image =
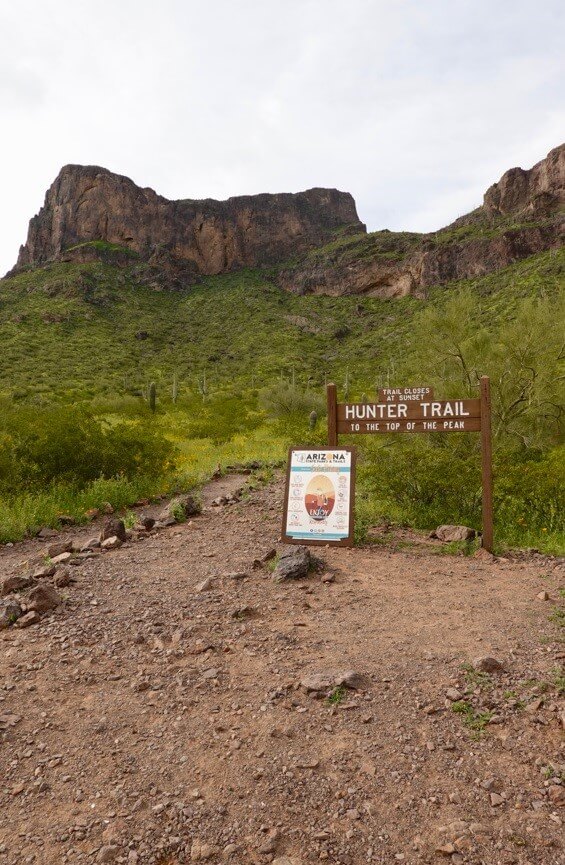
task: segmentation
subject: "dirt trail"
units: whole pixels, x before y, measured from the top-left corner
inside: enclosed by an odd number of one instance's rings
[[[324,549],[320,552],[336,581],[323,584],[318,573],[302,581],[275,585],[269,565],[252,566],[279,543],[282,490],[277,482],[237,504],[213,508],[211,500],[238,490],[242,478],[221,479],[206,490],[204,515],[97,556],[72,569],[76,582],[63,591],[66,603],[31,629],[0,631],[0,865],[79,863],[268,863],[367,863],[428,862],[551,865],[563,863],[565,757],[557,676],[564,648],[558,625],[550,621],[564,573],[554,561],[493,562],[421,552],[394,552],[381,545],[355,549]],[[354,669],[369,678],[365,690],[340,690],[331,701],[307,694],[300,682],[308,673]],[[37,540],[0,551],[0,578],[21,571],[20,564],[46,547]],[[506,671],[490,676],[463,669],[461,665],[488,654],[502,661]],[[472,714],[454,712],[446,693],[451,687],[464,695]],[[68,531],[68,537],[93,536],[90,528]]]

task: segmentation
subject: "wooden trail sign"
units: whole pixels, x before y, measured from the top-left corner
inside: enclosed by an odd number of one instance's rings
[[[490,381],[486,375],[480,379],[480,399],[435,400],[432,387],[381,388],[378,393],[378,401],[362,403],[337,403],[337,387],[333,384],[327,385],[328,443],[329,447],[338,447],[338,435],[443,432],[481,432],[481,438],[483,547],[492,553],[493,546],[492,458]]]

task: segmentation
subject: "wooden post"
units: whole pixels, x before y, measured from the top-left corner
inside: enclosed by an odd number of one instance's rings
[[[493,498],[492,475],[492,449],[490,380],[488,376],[482,376],[480,382],[481,418],[481,457],[482,479],[482,545],[488,552],[493,553]]]
[[[337,389],[335,384],[332,383],[328,384],[326,389],[327,397],[327,412],[328,434],[328,444],[330,447],[334,447],[338,445],[337,423]]]

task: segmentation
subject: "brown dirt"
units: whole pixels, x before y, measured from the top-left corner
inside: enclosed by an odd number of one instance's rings
[[[253,562],[278,544],[282,491],[277,482],[236,505],[207,509],[202,516],[98,556],[71,570],[77,582],[63,591],[66,603],[31,629],[0,631],[0,865],[111,862],[175,864],[193,861],[248,863],[325,861],[329,863],[445,863],[558,865],[563,862],[563,808],[559,802],[565,759],[555,672],[564,657],[557,624],[548,621],[564,579],[559,563],[549,560],[495,562],[434,554],[433,549],[394,551],[382,544],[354,549],[324,549],[320,551],[336,582],[323,584],[318,573],[299,583],[274,584],[269,566],[253,567]],[[304,673],[356,669],[370,678],[366,691],[347,691],[333,704],[306,694],[299,684]],[[481,735],[468,728],[446,698],[447,688],[463,689],[476,711],[495,713]],[[1,577],[18,572],[46,546],[32,540],[0,551]],[[462,665],[483,654],[503,661],[506,672],[486,679],[463,673]],[[241,478],[219,481],[204,494],[207,503],[242,486]],[[61,537],[93,536],[92,526]],[[209,590],[196,590],[206,577],[214,578]],[[246,579],[232,579],[230,572],[247,572]],[[546,589],[549,602],[535,597]]]

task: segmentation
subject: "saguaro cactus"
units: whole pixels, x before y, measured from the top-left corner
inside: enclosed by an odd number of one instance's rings
[[[178,395],[178,380],[176,372],[173,377],[172,394],[172,400],[173,404],[176,404]]]
[[[149,405],[152,412],[154,413],[156,409],[156,386],[155,382],[151,382],[149,386]]]

